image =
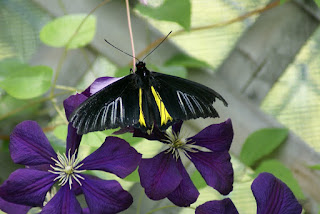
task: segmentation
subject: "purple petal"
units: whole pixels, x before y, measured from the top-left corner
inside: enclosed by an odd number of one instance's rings
[[[12,173],[9,177],[0,187],[0,197],[10,202],[15,203],[38,207],[43,205],[46,194],[50,189],[54,183],[53,179],[57,176],[51,173],[37,170],[29,169],[18,169]]]
[[[118,80],[122,78],[108,77],[99,77],[101,78],[97,78],[86,90],[82,92],[82,94],[88,97],[89,97],[93,94],[99,91],[105,87]]]
[[[77,95],[72,95],[65,100],[64,99],[63,105],[64,103],[65,112],[67,119],[68,119],[74,110],[83,102],[88,98],[82,94],[75,94]],[[67,143],[66,148],[66,152],[68,152],[70,148],[71,155],[72,154],[73,154],[79,146],[82,138],[82,135],[78,135],[77,133],[77,129],[76,129],[70,124],[69,123],[68,128]]]
[[[56,154],[42,130],[40,126],[34,121],[24,121],[16,126],[12,133],[10,137],[10,145],[9,147],[12,159],[16,164],[33,165],[50,164],[54,163],[51,157],[56,158]]]
[[[154,200],[158,200],[162,199],[166,197],[177,188],[182,180],[182,177],[177,166],[177,162],[171,154],[166,154],[163,152],[150,159],[142,159],[139,166],[139,172],[141,184],[145,189],[146,194],[149,198]]]
[[[278,179],[270,173],[261,173],[253,182],[251,188],[255,198],[257,202],[257,214],[265,214],[269,213],[278,214],[300,214],[302,211],[302,206],[300,205],[290,189],[289,189],[285,183]]]
[[[192,161],[208,185],[212,187],[224,195],[228,194],[232,191],[233,187],[233,170],[232,165],[230,161],[230,156],[228,152],[198,152],[196,153],[188,152],[191,158],[190,160]]]
[[[133,199],[131,195],[127,191],[123,190],[120,184],[116,181],[109,181],[98,179],[99,178],[93,179],[86,175],[81,175],[86,179],[82,181],[82,188],[86,201],[91,213],[117,213],[122,211],[128,208],[133,203]]]
[[[82,138],[82,135],[78,135],[77,133],[77,129],[74,128],[70,122],[68,125],[68,126],[67,144],[66,145],[66,153],[68,153],[70,148],[70,153],[73,154],[74,154],[76,150],[78,153],[78,149]]]
[[[69,185],[63,185],[54,197],[46,204],[42,210],[41,214],[75,214],[79,213],[80,214],[82,212],[82,208],[77,200],[75,195],[74,192],[69,189]]]
[[[24,168],[28,169],[32,169],[36,170],[45,171],[52,170],[52,167],[51,169],[50,164],[43,164],[41,165],[27,166]]]
[[[81,162],[85,164],[78,169],[83,170],[101,170],[115,174],[120,177],[123,178],[133,172],[137,167],[141,159],[142,154],[140,154],[124,140],[116,137],[107,137],[104,143],[94,152]]]
[[[70,116],[75,109],[83,102],[88,98],[82,94],[75,94],[77,95],[72,95],[68,97],[68,98],[63,101],[63,103],[65,110],[66,117],[68,120]]]
[[[90,214],[90,212],[89,208],[83,208],[82,210],[82,214]]]
[[[0,197],[0,210],[7,213],[8,214],[25,214],[29,211],[31,207],[29,206],[21,205],[8,202],[4,200]]]
[[[195,142],[196,142],[196,145],[204,147],[211,150],[212,151],[216,151],[220,152],[229,150],[232,142],[233,136],[233,131],[232,124],[230,119],[229,119],[224,122],[219,124],[214,124],[207,127],[201,131],[196,135],[188,139],[192,139],[190,143]]]
[[[177,188],[167,196],[168,199],[176,205],[181,207],[185,207],[189,206],[196,201],[199,195],[199,193],[196,187],[195,187],[183,165],[180,159],[178,159],[177,162],[177,167],[182,177],[182,180]]]
[[[195,214],[238,214],[238,212],[232,201],[228,198],[225,198],[225,199],[218,201],[217,200],[213,201],[209,201],[201,205],[196,208]]]

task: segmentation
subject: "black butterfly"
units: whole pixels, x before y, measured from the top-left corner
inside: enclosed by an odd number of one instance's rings
[[[78,134],[84,134],[90,132],[121,127],[122,128],[132,126],[140,129],[143,131],[153,130],[153,126],[157,126],[160,130],[164,130],[177,121],[182,120],[211,117],[220,117],[212,104],[218,97],[227,107],[227,103],[222,96],[213,90],[201,84],[185,79],[173,76],[150,71],[147,69],[144,62],[140,61],[136,64],[136,72],[130,74],[107,86],[91,96],[74,111],[70,118],[73,125],[78,130]]]

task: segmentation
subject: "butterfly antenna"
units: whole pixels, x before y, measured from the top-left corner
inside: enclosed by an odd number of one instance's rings
[[[156,47],[144,57],[142,61],[144,61],[145,57],[146,58],[155,50],[163,43],[172,32],[171,30],[168,34]]]
[[[140,62],[141,61],[137,58],[133,56],[118,48],[109,42],[105,39],[104,39],[106,42],[114,48],[129,56],[132,56],[130,57],[134,58]]]

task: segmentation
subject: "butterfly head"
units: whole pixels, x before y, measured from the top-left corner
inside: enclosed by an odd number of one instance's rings
[[[144,70],[145,68],[145,63],[141,61],[140,60],[137,64],[136,62],[136,66],[137,70]]]
[[[149,76],[150,72],[146,67],[146,64],[144,62],[140,61],[137,63],[136,64],[136,73],[142,77]]]

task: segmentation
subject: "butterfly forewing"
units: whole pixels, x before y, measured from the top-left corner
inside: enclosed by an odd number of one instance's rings
[[[139,100],[138,93],[139,89],[136,84],[135,75],[131,74],[119,80],[104,88],[90,97],[75,110],[71,116],[70,121],[72,122],[74,127],[78,129],[78,134],[82,134],[94,131],[101,131],[101,130],[127,126],[127,124],[135,124],[139,119]]]

